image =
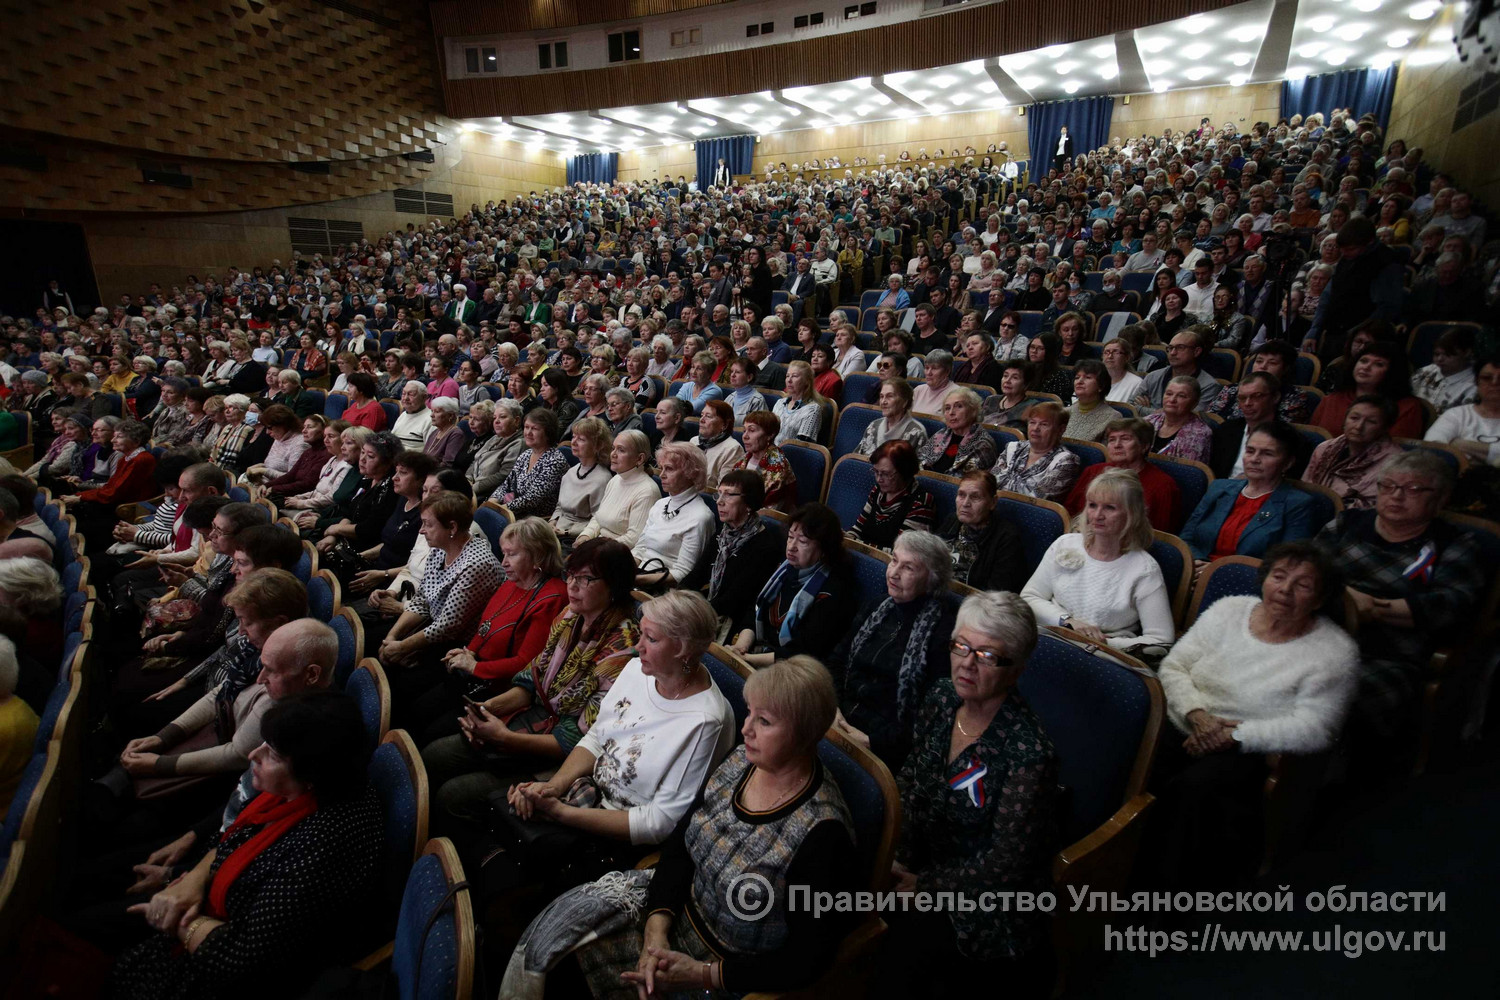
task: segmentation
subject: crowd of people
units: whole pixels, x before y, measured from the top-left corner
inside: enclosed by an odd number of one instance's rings
[[[1420,319],[1479,320],[1496,287],[1471,199],[1368,117],[1339,115],[1115,142],[1020,183],[991,159],[767,172],[764,181],[695,193],[653,184],[574,185],[309,257],[150,288],[80,316],[56,283],[35,318],[0,318],[0,451],[32,445],[31,465],[0,472],[0,810],[63,642],[55,536],[35,523],[36,496],[48,489],[83,535],[110,654],[68,926],[117,954],[116,996],[211,997],[301,982],[371,939],[383,864],[378,805],[365,778],[369,736],[334,678],[338,637],[310,613],[304,554],[333,573],[392,689],[391,723],[414,737],[429,779],[432,829],[456,843],[488,930],[490,973],[510,995],[537,995],[551,976],[605,997],[703,988],[723,995],[806,986],[827,968],[848,925],[775,906],[757,921],[724,904],[741,871],[826,892],[863,887],[849,806],[816,750],[829,729],[868,750],[898,777],[903,817],[890,883],[903,890],[1020,891],[1046,886],[1059,823],[1058,751],[1016,686],[1042,630],[1135,654],[1159,669],[1169,720],[1154,784],[1162,798],[1140,866],[1153,885],[1244,879],[1258,861],[1253,811],[1267,756],[1347,748],[1355,759],[1388,759],[1415,728],[1426,661],[1440,640],[1471,627],[1488,581],[1477,537],[1442,516],[1465,465],[1482,470],[1500,456],[1500,365],[1483,332],[1455,326],[1414,373],[1398,330]],[[1048,929],[1041,914],[896,914],[876,988],[895,997],[982,975],[1040,997],[1053,982]],[[874,483],[851,524],[821,501],[800,503],[791,445],[829,440],[837,415],[866,402],[876,409],[857,443]],[[1230,554],[1261,558],[1259,592],[1217,601],[1182,636],[1153,546],[1158,531],[1181,537],[1199,575]],[[1075,521],[1032,565],[1002,495],[1061,503]],[[703,662],[717,642],[752,666],[741,724]],[[856,544],[886,553],[885,593],[863,593],[850,561]],[[1161,460],[1200,462],[1217,477],[1191,506]],[[1204,359],[1223,346],[1249,359],[1237,384],[1210,376]],[[871,354],[850,301],[880,289]],[[510,523],[490,539],[474,512],[491,501]],[[924,472],[957,480],[949,509],[922,482]],[[1296,382],[1300,351],[1321,359],[1321,385]],[[1121,291],[1128,273],[1153,275],[1144,297]],[[869,397],[851,398],[852,375],[869,373]],[[141,521],[119,507],[151,500]]]

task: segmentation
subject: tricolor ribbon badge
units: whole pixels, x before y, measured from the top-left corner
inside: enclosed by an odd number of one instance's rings
[[[949,783],[951,789],[957,791],[967,791],[972,804],[979,809],[985,805],[985,792],[982,780],[987,773],[987,766],[982,763],[975,762],[952,778]]]
[[[1403,579],[1425,582],[1431,582],[1435,568],[1437,552],[1434,543],[1428,542],[1423,546],[1415,560],[1403,570]]]

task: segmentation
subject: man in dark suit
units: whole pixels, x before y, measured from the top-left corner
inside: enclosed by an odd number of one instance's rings
[[[708,277],[709,291],[706,302],[707,307],[711,310],[718,305],[723,305],[727,310],[731,305],[733,293],[733,285],[729,278],[725,275],[723,267],[718,261],[712,261],[708,267]]]
[[[1007,311],[1004,288],[996,286],[989,293],[987,306],[981,321],[981,326],[992,337],[998,336],[1000,321]]]
[[[947,302],[947,287],[939,285],[929,291],[929,303],[934,311],[934,326],[943,333],[944,337],[951,340],[962,319],[961,313]]]
[[[1225,421],[1213,429],[1209,464],[1216,477],[1221,479],[1242,477],[1244,447],[1250,433],[1276,419],[1281,396],[1280,386],[1276,377],[1265,372],[1252,372],[1241,381],[1238,390],[1238,400],[1243,416]],[[1306,440],[1300,437],[1301,445],[1297,456],[1287,475],[1291,478],[1299,477],[1310,455]]]
[[[768,358],[769,348],[763,337],[751,337],[747,343],[745,356],[757,366],[758,372],[753,383],[757,387],[781,391],[785,389],[786,368],[781,364]]]
[[[802,300],[807,299],[815,301],[816,287],[816,280],[810,269],[810,260],[804,255],[797,258],[795,273],[787,281],[785,289],[789,302],[793,306],[794,317],[800,318],[803,313]]]
[[[1059,140],[1056,145],[1053,160],[1054,167],[1060,171],[1064,170],[1072,161],[1074,154],[1073,141],[1068,132],[1067,125],[1060,128]]]

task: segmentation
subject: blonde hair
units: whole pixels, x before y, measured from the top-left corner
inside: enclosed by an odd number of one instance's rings
[[[56,610],[61,604],[64,597],[58,574],[50,565],[38,558],[10,558],[0,560],[0,590],[6,593],[16,611],[28,617],[43,615]]]
[[[667,637],[681,644],[686,654],[697,658],[707,651],[717,633],[718,621],[716,613],[706,599],[696,591],[674,589],[641,605],[640,617],[644,621],[647,617],[660,626]]]
[[[802,374],[807,391],[806,400],[821,405],[830,402],[817,391],[815,383],[815,377],[808,362],[799,360],[795,360],[788,363],[786,367],[788,372],[795,370]]]
[[[607,454],[613,442],[613,434],[608,424],[602,419],[595,417],[584,417],[573,423],[571,427],[572,438],[576,442],[580,436],[586,437],[594,443],[596,454]]]
[[[1148,551],[1156,539],[1147,515],[1143,487],[1137,473],[1132,470],[1110,468],[1100,474],[1087,488],[1086,498],[1098,494],[1112,498],[1126,510],[1127,522],[1121,536],[1122,552]],[[1085,509],[1075,520],[1074,529],[1081,532],[1085,546],[1092,542],[1093,534]]]
[[[501,541],[511,537],[524,549],[529,552],[544,578],[560,578],[563,573],[563,559],[559,540],[553,528],[544,520],[534,515],[508,525],[501,533]]]
[[[833,722],[838,708],[837,697],[832,677],[826,667],[812,656],[803,654],[775,662],[769,667],[755,671],[744,683],[743,694],[746,699],[754,696],[768,711],[789,721],[799,750],[810,755]]]

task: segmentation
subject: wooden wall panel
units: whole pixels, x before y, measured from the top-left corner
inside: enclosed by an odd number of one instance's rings
[[[500,34],[574,27],[587,24],[634,19],[691,10],[733,2],[733,0],[436,0],[429,5],[434,32],[440,37],[461,35]]]
[[[962,8],[917,22],[877,27],[739,51],[565,73],[486,79],[442,79],[444,107],[455,118],[531,115],[734,95],[744,92],[748,79],[760,90],[830,83],[854,78],[953,64],[1088,38],[1228,7],[1239,0],[1145,0],[1127,5],[1084,0],[1008,0],[1004,3]],[[438,33],[440,38],[476,34],[456,22]]]
[[[1132,138],[1144,135],[1160,135],[1164,129],[1185,131],[1198,128],[1202,118],[1208,116],[1215,128],[1230,120],[1245,133],[1258,121],[1276,122],[1279,117],[1280,82],[1232,86],[1207,87],[1132,96],[1131,103],[1127,105],[1117,98],[1114,106],[1110,137]]]

